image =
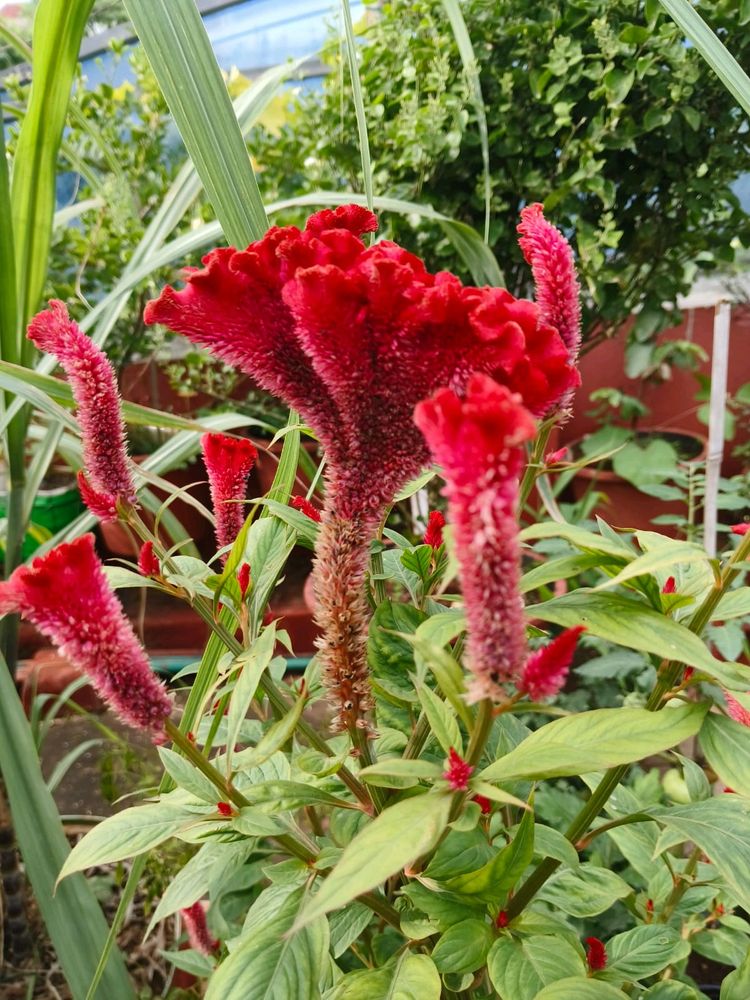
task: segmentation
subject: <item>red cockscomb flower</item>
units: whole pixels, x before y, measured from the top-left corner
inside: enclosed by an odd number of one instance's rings
[[[454,791],[465,791],[468,787],[468,781],[475,768],[466,761],[463,760],[453,747],[450,747],[447,762],[447,770],[442,774]]]
[[[132,504],[136,499],[136,492],[129,466],[125,441],[125,430],[120,409],[120,400],[113,367],[103,352],[69,317],[65,304],[58,300],[50,300],[48,309],[37,314],[28,325],[28,337],[38,348],[54,355],[65,371],[77,405],[77,417],[82,431],[84,473],[79,473],[79,486],[83,500],[92,512],[102,520],[117,520],[117,500]]]
[[[588,946],[586,956],[589,969],[593,972],[600,971],[606,968],[607,960],[607,955],[604,943],[599,939],[595,937],[589,937],[585,939]]]
[[[157,738],[162,737],[164,723],[172,710],[172,700],[151,670],[146,656],[107,581],[102,564],[95,553],[93,535],[87,534],[70,543],[61,544],[42,557],[34,559],[31,565],[18,567],[7,581],[0,583],[0,614],[18,612],[58,646],[62,655],[86,672],[97,691],[123,720],[132,726],[149,731]]]
[[[297,495],[290,498],[290,506],[299,511],[315,522],[320,523],[321,519],[321,513],[307,498]]]
[[[442,530],[446,523],[444,516],[440,511],[431,511],[429,515],[427,527],[423,539],[423,543],[429,545],[433,548],[439,548],[443,541]]]
[[[254,446],[248,439],[231,437],[218,433],[208,433],[202,437],[201,444],[209,481],[210,492],[216,520],[216,535],[218,546],[224,548],[233,544],[245,521],[244,501],[246,497],[248,477],[257,459],[257,452]],[[228,552],[223,554],[223,562],[227,558]]]
[[[563,687],[568,675],[579,637],[586,630],[584,626],[576,626],[565,630],[547,644],[530,655],[523,669],[518,689],[525,692],[534,700],[551,697],[557,694]]]
[[[544,458],[544,463],[548,466],[557,464],[563,461],[567,458],[569,450],[567,446],[564,446],[556,450],[547,453]]]
[[[187,272],[187,284],[180,292],[168,287],[145,311],[146,323],[160,322],[185,335],[248,374],[295,409],[315,431],[327,454],[327,489],[314,576],[325,683],[339,704],[338,725],[354,726],[370,705],[365,648],[369,611],[364,592],[369,544],[387,504],[427,460],[427,449],[411,419],[414,405],[442,385],[461,388],[473,371],[483,371],[520,393],[533,413],[548,413],[580,380],[559,331],[542,319],[538,306],[497,288],[466,288],[450,273],[430,274],[419,259],[387,240],[368,248],[358,237],[377,228],[374,214],[352,205],[313,214],[302,233],[294,227],[275,228],[245,250],[219,249],[204,257],[205,269]]]
[[[158,576],[161,571],[160,563],[154,552],[153,541],[145,541],[140,550],[138,560],[138,568],[140,573],[144,576]]]
[[[211,935],[207,925],[206,910],[201,902],[196,902],[191,906],[180,911],[191,948],[203,954],[210,956],[218,950],[220,942]]]
[[[524,461],[523,443],[535,436],[536,424],[517,396],[484,375],[473,375],[463,400],[447,388],[417,406],[414,417],[445,477],[450,516],[454,529],[468,625],[468,665],[475,678],[468,694],[473,701],[485,698],[502,699],[501,682],[519,678],[526,658],[526,632],[519,586],[520,556],[516,510],[519,477]]]

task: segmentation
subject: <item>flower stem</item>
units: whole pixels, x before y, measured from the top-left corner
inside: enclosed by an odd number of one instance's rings
[[[523,510],[536,480],[544,466],[543,460],[550,434],[555,424],[554,419],[543,424],[534,442],[533,449],[519,488],[518,511]]]
[[[742,571],[744,563],[750,555],[750,532],[741,541],[718,576],[714,585],[691,618],[687,628],[699,636],[710,620],[721,599],[731,584]],[[629,769],[629,765],[621,765],[607,771],[599,784],[582,808],[564,836],[575,845],[587,831],[591,823],[600,812]],[[555,859],[545,857],[509,902],[507,910],[510,919],[518,916],[561,863]],[[685,666],[679,661],[665,661],[660,668],[657,681],[645,706],[648,711],[659,711],[664,707],[665,697],[672,690]]]
[[[689,856],[684,870],[675,882],[673,889],[658,917],[659,922],[667,923],[684,894],[692,884],[692,877],[695,873],[702,852],[699,847],[695,847]]]

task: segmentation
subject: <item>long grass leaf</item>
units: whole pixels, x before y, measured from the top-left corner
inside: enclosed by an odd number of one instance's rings
[[[451,25],[467,79],[472,91],[472,101],[476,115],[480,138],[483,167],[483,177],[485,209],[484,241],[489,244],[490,232],[492,188],[492,182],[490,169],[489,138],[485,103],[482,91],[478,63],[460,4],[457,0],[443,0],[443,5]]]
[[[95,970],[98,956],[106,939],[107,925],[98,903],[82,875],[66,880],[55,890],[56,878],[70,850],[52,796],[43,779],[30,729],[6,664],[0,657],[0,766],[7,791],[18,841],[28,877],[47,929],[75,1000],[83,1000]],[[96,995],[97,1000],[130,1000],[135,996],[120,953],[113,948]]]
[[[166,99],[187,149],[229,242],[240,247],[261,237],[267,229],[267,219],[247,149],[228,93],[200,15],[193,0],[125,0],[125,5]]]
[[[13,231],[11,220],[10,183],[5,146],[4,129],[0,128],[0,221],[0,256],[0,357],[12,362],[17,360],[19,343],[17,320],[16,296],[15,258]]]
[[[358,134],[364,189],[367,207],[372,211],[374,206],[373,195],[373,183],[369,142],[364,101],[358,64],[358,55],[351,14],[349,0],[341,0],[341,13],[344,32],[344,43],[351,80]]]
[[[688,0],[659,0],[664,8],[693,44],[748,115],[750,115],[750,78]]]

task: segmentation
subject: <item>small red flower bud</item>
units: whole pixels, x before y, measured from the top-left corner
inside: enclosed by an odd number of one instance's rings
[[[726,794],[736,794],[733,788],[729,787],[730,786],[725,786],[723,789],[723,793]]]
[[[191,907],[181,910],[181,916],[185,926],[191,948],[205,955],[210,955],[218,950],[220,943],[209,933],[206,917],[206,912],[201,902],[196,902]]]
[[[544,463],[549,466],[557,464],[565,460],[568,455],[568,447],[563,447],[561,448],[547,453],[544,458]]]
[[[508,914],[505,910],[501,910],[498,914],[495,922],[497,927],[501,929],[507,927],[509,922]]]
[[[468,787],[468,780],[470,776],[474,771],[474,767],[462,759],[457,753],[454,748],[450,747],[449,756],[447,762],[447,768],[443,775],[453,790],[458,791],[465,791]]]
[[[649,898],[647,901],[646,906],[646,911],[651,914],[654,912],[654,904],[653,899]]]
[[[672,594],[676,592],[676,582],[674,576],[670,576],[665,583],[661,591],[662,594]]]
[[[716,917],[720,917],[724,915],[726,911],[724,905],[719,903],[714,910],[714,914]]]
[[[160,575],[161,570],[159,561],[154,552],[153,542],[147,540],[141,548],[138,559],[138,568],[140,573],[144,576],[150,577]]]
[[[592,972],[601,971],[606,967],[607,961],[607,955],[604,943],[599,939],[595,937],[588,937],[585,942],[588,946],[586,957],[589,968]]]
[[[442,530],[446,522],[442,513],[436,510],[429,513],[428,524],[423,539],[423,543],[429,545],[434,549],[439,548],[443,541]]]
[[[492,804],[489,798],[479,794],[473,797],[471,801],[475,802],[480,806],[481,812],[484,816],[490,814],[492,809]]]
[[[564,686],[575,652],[580,635],[586,630],[585,626],[575,626],[565,630],[545,646],[531,654],[525,664],[518,688],[535,700],[556,695]]]
[[[747,727],[750,727],[750,712],[743,705],[727,692],[725,692],[726,707],[729,715],[733,720]]]
[[[731,526],[731,532],[736,535],[743,536],[750,531],[750,523],[744,522]]]
[[[683,674],[683,679],[685,682],[689,681],[692,677],[694,673],[694,667],[685,667]]]
[[[217,803],[217,808],[220,814],[225,817],[229,817],[233,815],[233,809],[230,803],[225,801],[221,801]]]
[[[237,582],[239,587],[241,600],[244,600],[250,585],[251,571],[249,563],[243,561],[237,573]]]
[[[319,523],[321,519],[320,511],[306,498],[301,496],[293,496],[290,501],[290,506],[302,513],[312,520]]]
[[[195,736],[193,732],[192,731],[188,731],[186,735],[188,740],[192,743],[195,743]]]

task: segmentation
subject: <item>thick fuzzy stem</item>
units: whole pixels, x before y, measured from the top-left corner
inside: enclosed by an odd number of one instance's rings
[[[323,670],[323,680],[337,714],[334,725],[341,730],[366,729],[365,714],[372,706],[366,651],[369,617],[369,611],[365,593],[365,581],[369,556],[369,544],[376,531],[379,518],[370,513],[344,518],[336,513],[336,499],[332,496],[323,512],[313,575],[316,600],[316,620],[322,631],[319,647]]]

